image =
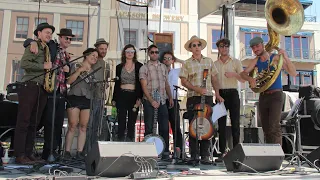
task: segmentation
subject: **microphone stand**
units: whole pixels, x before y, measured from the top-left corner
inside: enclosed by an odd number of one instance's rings
[[[168,165],[167,168],[170,169],[182,169],[174,166],[174,165],[178,165],[177,160],[178,159],[177,154],[177,130],[178,122],[177,124],[178,116],[177,118],[179,112],[178,105],[178,89],[180,89],[186,91],[185,89],[178,87],[180,86],[173,85],[174,89],[175,96],[174,103],[174,121],[175,125],[174,132],[174,157],[173,157],[171,165]],[[180,119],[179,120],[180,122]]]
[[[54,130],[55,117],[56,109],[56,103],[57,83],[58,69],[59,69],[70,63],[79,59],[83,57],[84,57],[84,55],[65,63],[61,65],[56,67],[51,70],[52,74],[55,74],[54,82],[53,99],[53,105],[51,125],[51,136],[50,149],[50,153],[47,160],[50,164],[51,163],[55,161],[55,158],[53,154],[53,148]],[[47,72],[43,75],[45,75],[49,72]],[[35,78],[34,76],[33,80]]]

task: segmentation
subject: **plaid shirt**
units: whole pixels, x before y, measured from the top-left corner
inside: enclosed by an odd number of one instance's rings
[[[192,57],[186,60],[184,66],[182,66],[179,76],[181,78],[186,78],[192,85],[197,87],[201,87],[203,82],[203,72],[204,68],[209,70],[207,79],[206,80],[206,86],[207,92],[206,96],[213,96],[213,89],[211,81],[211,76],[215,76],[218,72],[218,71],[211,58],[206,57],[202,56],[200,62]],[[196,92],[189,89],[187,95],[187,97],[197,96],[201,96],[200,94]]]
[[[160,100],[161,104],[165,104],[167,96],[166,94],[165,83],[166,82],[168,78],[168,74],[167,67],[163,64],[158,61],[157,63],[153,63],[152,61],[148,61],[148,63],[144,65],[140,68],[139,75],[140,80],[143,79],[147,80],[147,87],[150,94],[151,92],[151,96],[155,95],[153,93],[157,90],[160,94]],[[144,98],[147,99],[145,95],[144,94]]]
[[[60,93],[63,94],[65,93],[67,87],[65,79],[66,81],[65,73],[62,66],[62,68],[59,68],[58,71],[56,78],[57,78],[57,89],[61,88],[60,89]],[[57,67],[62,65],[69,61],[70,57],[65,50],[64,50],[60,48],[57,54],[56,59],[53,64],[54,67]]]

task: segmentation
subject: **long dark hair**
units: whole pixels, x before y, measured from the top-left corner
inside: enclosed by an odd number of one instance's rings
[[[134,63],[137,62],[137,53],[135,47],[131,44],[127,44],[123,49],[121,55],[121,63],[124,63],[122,64],[126,63],[126,52],[125,51],[129,48],[133,48],[135,52],[134,53],[133,61]]]

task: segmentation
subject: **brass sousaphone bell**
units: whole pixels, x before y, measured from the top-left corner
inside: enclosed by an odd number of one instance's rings
[[[285,36],[289,36],[296,33],[301,29],[304,22],[304,10],[301,4],[298,0],[267,0],[265,7],[265,15],[267,22],[268,31],[270,39],[268,43],[266,44],[265,49],[267,52],[271,52],[274,49],[279,50],[278,45],[280,41],[280,34]],[[256,88],[251,88],[253,92],[258,93],[264,92],[266,90],[274,83],[281,71],[283,63],[283,55],[280,55],[279,61],[273,61],[269,66],[270,71],[266,70],[261,71],[258,75],[257,68],[248,74],[252,77],[256,79]]]

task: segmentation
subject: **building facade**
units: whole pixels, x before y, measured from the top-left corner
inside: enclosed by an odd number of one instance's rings
[[[137,3],[133,4],[131,0],[123,0],[123,4],[115,0],[91,0],[90,7],[87,0],[41,0],[40,12],[38,21],[38,0],[0,0],[0,88],[4,94],[7,85],[21,79],[23,71],[20,67],[20,60],[24,51],[23,42],[26,38],[33,38],[33,32],[38,22],[47,22],[57,27],[53,38],[57,38],[56,34],[60,28],[71,28],[76,35],[69,50],[73,54],[72,58],[79,57],[87,47],[92,47],[97,38],[104,38],[111,43],[106,59],[115,72],[115,67],[120,61],[122,48],[129,42],[137,47],[139,61],[145,62],[147,58],[144,48],[152,43],[153,32],[173,33],[173,49],[176,56],[181,59],[187,59],[192,55],[184,49],[184,44],[190,37],[199,33],[201,38],[206,39],[208,44],[202,54],[216,60],[218,52],[215,43],[220,37],[221,29],[221,12],[219,11],[212,15],[208,15],[200,20],[200,24],[198,27],[197,0],[164,0],[163,21],[160,28],[160,0],[153,0],[147,11],[147,7],[138,7],[133,5],[144,5],[145,0],[136,0]],[[318,85],[320,76],[317,72],[317,65],[320,61],[319,51],[320,47],[320,23],[312,22],[314,17],[306,17],[306,21],[299,33],[289,36],[281,36],[280,47],[286,50],[294,63],[299,73],[298,77],[290,77],[283,72],[283,84],[289,84],[306,85],[311,84]],[[244,68],[248,63],[248,59],[254,57],[248,44],[251,37],[260,36],[268,42],[266,23],[263,10],[265,4],[252,4],[239,2],[235,4],[234,30],[232,46],[232,54],[243,62]],[[254,98],[258,97],[251,93],[246,82],[240,87]]]

